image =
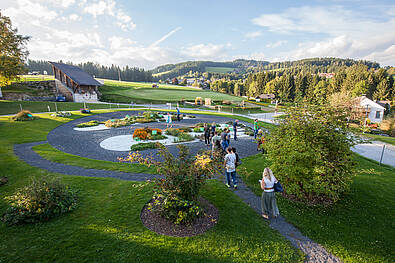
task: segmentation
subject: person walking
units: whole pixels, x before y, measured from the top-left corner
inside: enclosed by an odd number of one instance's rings
[[[220,148],[221,148],[221,143],[220,145],[221,138],[215,130],[214,134],[211,139],[212,149],[212,153],[213,153]]]
[[[177,112],[177,120],[180,121],[180,112],[179,107],[176,108]]]
[[[278,207],[276,202],[276,198],[274,190],[274,185],[277,181],[278,180],[274,177],[273,173],[270,168],[266,167],[263,172],[262,179],[263,180],[259,180],[261,188],[263,191],[261,198],[261,201],[262,215],[265,219],[269,219],[269,215],[274,217],[275,219],[279,214],[279,212]]]
[[[205,145],[210,145],[210,128],[207,123],[204,123],[204,133]]]
[[[237,188],[236,168],[235,166],[236,164],[236,157],[234,153],[232,151],[231,147],[227,147],[226,151],[227,153],[225,156],[224,160],[224,164],[226,171],[226,178],[227,182],[226,185],[229,189],[231,186],[231,182],[230,178],[232,177],[233,185],[236,190]]]
[[[230,146],[230,138],[231,136],[230,131],[231,130],[227,129],[226,139],[227,143],[227,146]]]
[[[254,139],[256,139],[258,132],[259,128],[258,123],[258,119],[255,119],[254,122],[253,126],[254,132]]]
[[[227,151],[226,150],[229,145],[227,139],[227,128],[225,128],[223,132],[221,134],[221,144],[223,151]]]
[[[210,141],[214,135],[216,131],[216,124],[214,121],[210,127]]]
[[[172,118],[169,112],[167,114],[166,124],[167,123],[166,127],[169,128],[169,125],[171,129],[172,127]]]
[[[237,119],[233,122],[234,136],[234,140],[237,141],[237,134],[238,120]]]

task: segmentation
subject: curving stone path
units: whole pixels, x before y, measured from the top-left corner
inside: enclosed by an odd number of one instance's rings
[[[110,114],[102,114],[87,117],[67,123],[56,128],[48,134],[48,141],[20,144],[14,145],[14,151],[16,155],[30,165],[53,172],[69,175],[93,177],[112,178],[123,180],[136,181],[144,181],[161,177],[160,175],[156,175],[140,173],[129,173],[104,170],[90,169],[58,163],[46,160],[32,150],[33,146],[49,142],[53,146],[63,151],[73,154],[95,159],[107,160],[114,161],[114,158],[120,156],[120,152],[109,154],[105,154],[106,150],[100,148],[94,148],[94,144],[98,144],[104,137],[111,137],[114,133],[121,134],[126,131],[130,134],[130,127],[126,128],[111,129],[113,134],[84,132],[77,136],[71,132],[72,128],[78,123],[85,122],[94,119],[100,120],[104,116],[105,119],[115,116]],[[293,246],[301,250],[306,256],[305,262],[341,262],[338,258],[331,254],[323,247],[302,234],[299,230],[289,223],[281,216],[276,219],[270,220],[269,226],[276,230],[291,242]],[[260,197],[255,195],[239,178],[238,190],[231,190],[259,214],[261,213]],[[241,157],[245,157],[256,153],[256,146],[249,137],[235,141],[232,140],[232,145],[236,146]],[[228,121],[228,118],[213,116],[209,116],[205,122],[213,122],[213,118],[217,123]],[[204,147],[203,143],[192,143],[189,145],[192,153]],[[87,140],[89,143],[83,142],[82,138]],[[155,127],[163,123],[156,123]],[[241,149],[254,149],[247,151]],[[172,152],[176,149],[168,149]],[[73,150],[73,146],[78,148]],[[124,116],[126,113],[120,113]],[[194,123],[190,122],[188,126]],[[254,144],[253,146],[247,144]],[[100,153],[93,153],[97,151]],[[198,121],[201,122],[202,118]]]

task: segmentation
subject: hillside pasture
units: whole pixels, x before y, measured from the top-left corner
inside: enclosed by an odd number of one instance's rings
[[[206,71],[210,73],[228,73],[234,71],[235,68],[225,67],[206,67],[205,70]]]
[[[221,101],[225,100],[236,101],[242,101],[241,97],[234,96],[190,87],[160,84],[158,88],[152,88],[152,83],[121,82],[115,81],[109,81],[105,80],[104,85],[99,89],[102,94],[102,100],[108,102],[129,103],[132,101],[138,103],[147,103],[152,102],[152,103],[175,102],[182,100],[194,101],[196,97],[210,98],[214,101]]]

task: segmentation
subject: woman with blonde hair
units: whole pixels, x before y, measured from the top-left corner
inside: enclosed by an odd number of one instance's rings
[[[262,215],[265,219],[269,219],[269,215],[273,216],[275,218],[279,215],[279,211],[277,206],[275,193],[274,190],[274,184],[278,180],[274,177],[273,173],[270,168],[266,167],[263,172],[262,178],[263,179],[258,181],[260,181],[261,189],[265,191],[263,191],[261,199]]]

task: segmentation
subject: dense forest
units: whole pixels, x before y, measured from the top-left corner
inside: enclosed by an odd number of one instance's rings
[[[394,100],[395,92],[394,77],[387,73],[393,68],[387,70],[383,68],[376,69],[375,64],[363,63],[355,63],[351,66],[346,66],[342,65],[337,67],[333,76],[328,76],[322,75],[311,72],[309,66],[301,67],[293,67],[280,71],[266,71],[250,74],[245,81],[239,80],[217,80],[211,83],[211,89],[220,92],[238,95],[246,95],[252,97],[262,94],[275,94],[278,99],[282,102],[293,102],[308,101],[314,103],[326,103],[333,95],[340,94],[346,94],[351,98],[363,95],[373,99],[382,100]]]
[[[241,74],[249,72],[255,72],[261,70],[263,70],[264,66],[269,64],[269,62],[265,61],[246,60],[242,59],[232,61],[228,62],[198,61],[192,61],[184,62],[176,64],[168,64],[156,67],[155,69],[151,70],[155,80],[164,80],[168,78],[172,78],[182,76],[192,72],[202,73],[206,72],[206,67],[216,67],[231,68],[233,69],[231,73]]]
[[[152,82],[152,74],[148,71],[135,67],[130,67],[126,66],[121,68],[121,67],[114,65],[109,66],[105,66],[98,64],[90,62],[75,64],[68,62],[65,64],[75,65],[79,67],[86,72],[98,78],[118,80],[120,75],[121,80],[126,81],[131,81]],[[48,74],[53,74],[52,70],[52,66],[46,61],[40,61],[28,60],[26,67],[28,68],[29,72],[36,71],[43,73],[43,71],[47,71]]]

